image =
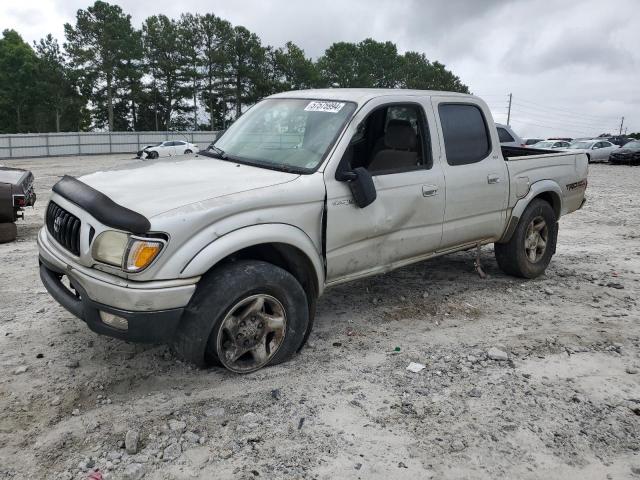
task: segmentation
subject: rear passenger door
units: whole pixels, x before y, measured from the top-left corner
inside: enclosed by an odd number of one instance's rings
[[[497,240],[501,235],[505,227],[509,180],[506,164],[501,154],[501,148],[496,129],[487,119],[491,119],[490,115],[483,110],[483,104],[470,98],[463,103],[457,97],[434,97],[432,101],[435,113],[439,120],[438,124],[441,146],[441,161],[444,171],[446,186],[446,195],[443,234],[441,250],[489,239]]]

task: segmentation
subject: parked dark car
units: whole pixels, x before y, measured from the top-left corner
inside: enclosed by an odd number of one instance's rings
[[[637,165],[640,165],[640,140],[634,140],[627,143],[622,147],[609,155],[609,162],[612,164]]]
[[[30,171],[5,167],[0,167],[0,243],[5,243],[15,240],[17,233],[15,222],[18,218],[23,218],[23,209],[28,206],[33,206],[36,200],[36,196],[33,186],[34,177]]]

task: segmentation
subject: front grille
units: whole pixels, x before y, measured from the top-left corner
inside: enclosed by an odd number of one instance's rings
[[[68,212],[51,200],[47,209],[46,216],[46,222],[48,231],[56,240],[61,245],[75,255],[79,256],[80,231],[81,221],[76,217]]]

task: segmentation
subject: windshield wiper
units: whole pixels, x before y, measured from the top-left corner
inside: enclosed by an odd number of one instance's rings
[[[206,150],[213,150],[216,158],[221,158],[219,159],[227,160],[228,158],[226,152],[218,147],[214,146],[216,145],[212,145]]]

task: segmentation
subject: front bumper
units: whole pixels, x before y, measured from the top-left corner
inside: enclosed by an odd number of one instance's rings
[[[55,300],[71,313],[85,322],[91,330],[97,333],[133,342],[148,343],[161,343],[168,342],[174,334],[180,321],[184,308],[179,308],[161,311],[134,312],[115,308],[92,301],[87,295],[86,291],[66,272],[57,270],[40,257],[40,277],[45,287]],[[103,322],[100,315],[100,311],[116,315],[127,320],[127,330],[115,328]],[[62,278],[66,274],[75,292],[63,284]]]
[[[90,328],[98,333],[135,342],[154,343],[162,343],[170,340],[180,320],[183,311],[195,291],[198,278],[143,282],[134,282],[72,263],[64,258],[51,244],[44,227],[38,236],[40,275],[45,288],[64,308],[87,323]],[[119,330],[104,323],[100,317],[99,311],[113,314],[128,320],[128,330]],[[62,281],[63,276],[67,277],[75,292],[69,289]]]

